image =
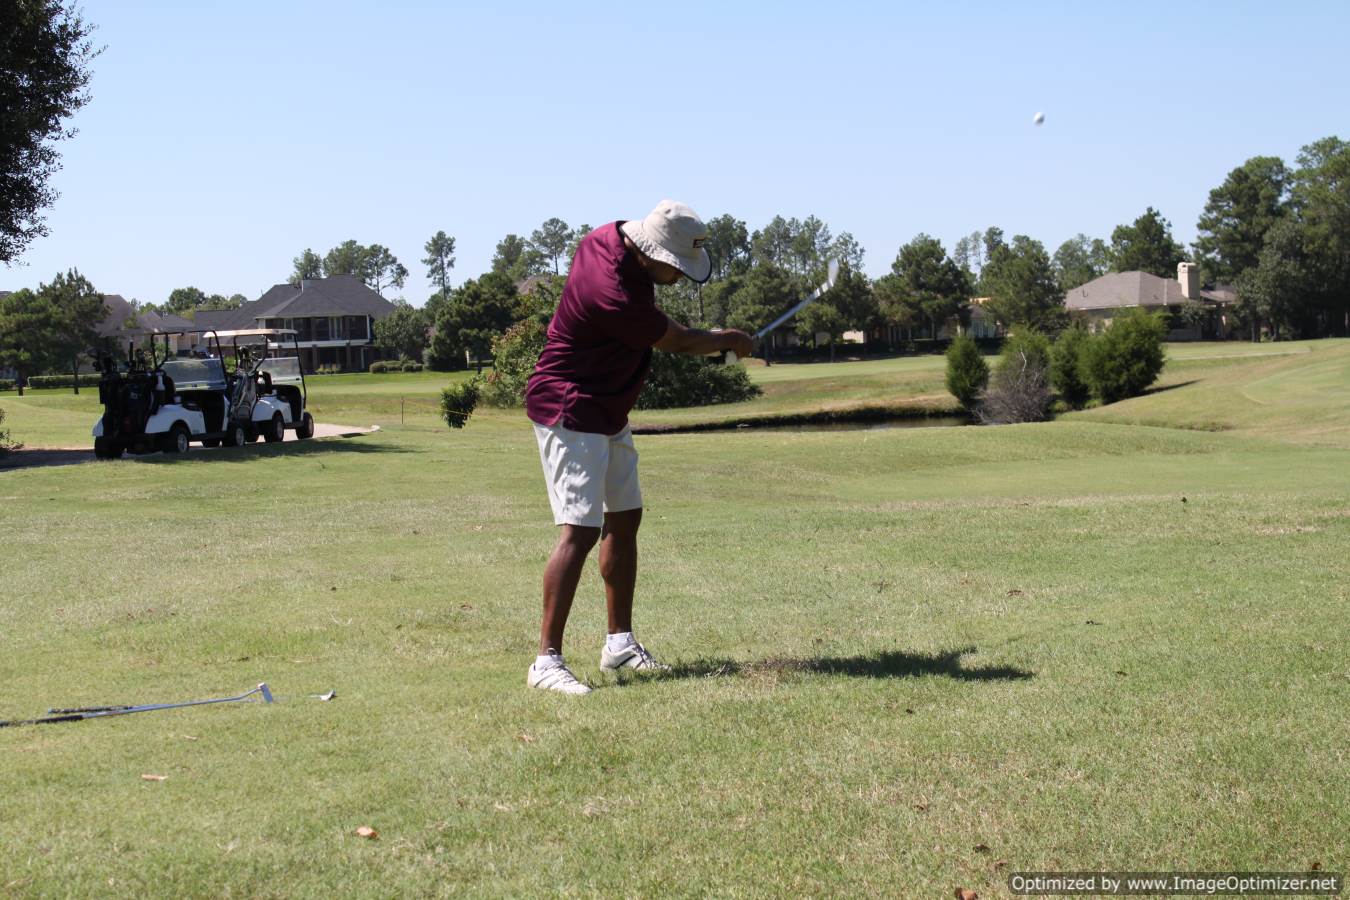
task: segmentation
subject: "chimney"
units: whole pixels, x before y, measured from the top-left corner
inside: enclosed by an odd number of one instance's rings
[[[1177,279],[1180,283],[1183,296],[1187,299],[1194,300],[1200,299],[1199,269],[1197,265],[1191,262],[1180,262],[1177,269]]]

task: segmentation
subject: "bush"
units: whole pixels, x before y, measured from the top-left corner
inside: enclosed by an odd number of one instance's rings
[[[371,374],[383,374],[388,372],[390,364],[386,361],[377,361],[370,364],[367,371]]]
[[[3,427],[5,416],[4,410],[0,407],[0,458],[15,450],[22,449],[23,444],[12,441],[9,430]]]
[[[1131,313],[1115,320],[1107,330],[1088,343],[1085,371],[1093,393],[1104,403],[1112,403],[1140,394],[1156,380],[1164,365],[1163,341],[1167,327],[1163,316],[1137,309]]]
[[[1009,424],[1044,421],[1049,417],[1052,401],[1048,373],[1049,342],[1042,336],[1032,331],[1016,339],[1010,339],[1005,346],[998,365],[979,404],[976,415],[983,424]]]
[[[947,365],[946,384],[948,389],[966,410],[973,412],[977,406],[980,395],[984,390],[989,380],[989,367],[982,357],[974,339],[967,335],[961,335],[953,341],[946,353]]]
[[[476,408],[481,392],[481,380],[476,377],[461,383],[443,388],[441,396],[441,413],[448,426],[456,429],[463,428]]]
[[[6,379],[0,379],[0,392],[15,390],[16,384],[14,380]]]
[[[1085,372],[1086,356],[1093,338],[1082,326],[1076,325],[1064,330],[1054,344],[1051,351],[1050,372],[1051,384],[1066,404],[1074,409],[1081,409],[1089,398],[1091,393]]]
[[[65,375],[32,376],[28,380],[28,388],[35,389],[74,388],[76,377],[66,373]],[[90,386],[98,386],[101,376],[96,373],[78,375],[78,382],[81,387]]]
[[[404,373],[418,372],[422,371],[423,367],[421,363],[411,360],[404,359],[398,368]]]
[[[650,372],[636,403],[638,409],[659,409],[698,406],[745,401],[762,394],[761,389],[752,383],[743,364],[725,365],[706,357],[654,351]]]
[[[523,405],[525,388],[547,340],[547,326],[536,319],[532,318],[517,323],[495,339],[492,345],[494,369],[487,377],[483,392],[483,401],[490,406],[502,408],[517,407]]]

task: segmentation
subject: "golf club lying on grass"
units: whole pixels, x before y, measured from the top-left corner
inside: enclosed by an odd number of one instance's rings
[[[0,727],[46,724],[75,721],[165,709],[243,701],[256,694],[260,694],[264,703],[271,703],[275,701],[268,686],[265,682],[244,693],[234,697],[189,701],[176,703],[68,708],[52,708],[47,711],[51,714],[47,717],[25,720],[0,721]]]
[[[760,340],[789,319],[809,304],[833,287],[837,279],[839,271],[839,263],[837,259],[830,258],[827,264],[827,276],[825,281],[806,297],[789,309],[768,325],[758,330],[753,336],[755,340]],[[725,351],[724,361],[728,363],[735,363],[739,359],[733,351]]]

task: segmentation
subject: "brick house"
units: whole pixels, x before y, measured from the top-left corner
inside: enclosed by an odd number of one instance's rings
[[[297,284],[277,284],[256,300],[244,304],[239,309],[223,311],[197,311],[194,327],[221,331],[254,328],[288,328],[297,332],[302,367],[309,373],[321,366],[338,366],[344,371],[365,371],[371,362],[381,358],[379,350],[374,345],[373,327],[375,323],[393,313],[396,307],[353,275],[339,275],[320,279],[307,279]]]
[[[1219,285],[1212,290],[1201,290],[1198,270],[1193,263],[1183,262],[1178,267],[1178,279],[1168,279],[1140,271],[1110,273],[1069,291],[1063,300],[1067,309],[1085,319],[1090,330],[1098,333],[1108,327],[1115,318],[1135,308],[1172,313],[1173,326],[1167,337],[1170,342],[1227,337],[1231,327],[1229,311],[1236,300],[1236,293],[1231,287]],[[1176,315],[1187,303],[1205,308],[1208,314],[1197,321],[1180,321]]]

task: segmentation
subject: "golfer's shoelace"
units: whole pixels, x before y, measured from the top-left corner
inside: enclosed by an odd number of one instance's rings
[[[639,670],[649,669],[654,670],[664,670],[670,667],[657,662],[640,643],[636,643],[632,649],[634,654],[637,658],[637,662],[632,668]]]
[[[557,665],[546,668],[538,683],[540,687],[551,688],[561,685],[566,686],[578,685],[580,683],[565,665]]]

